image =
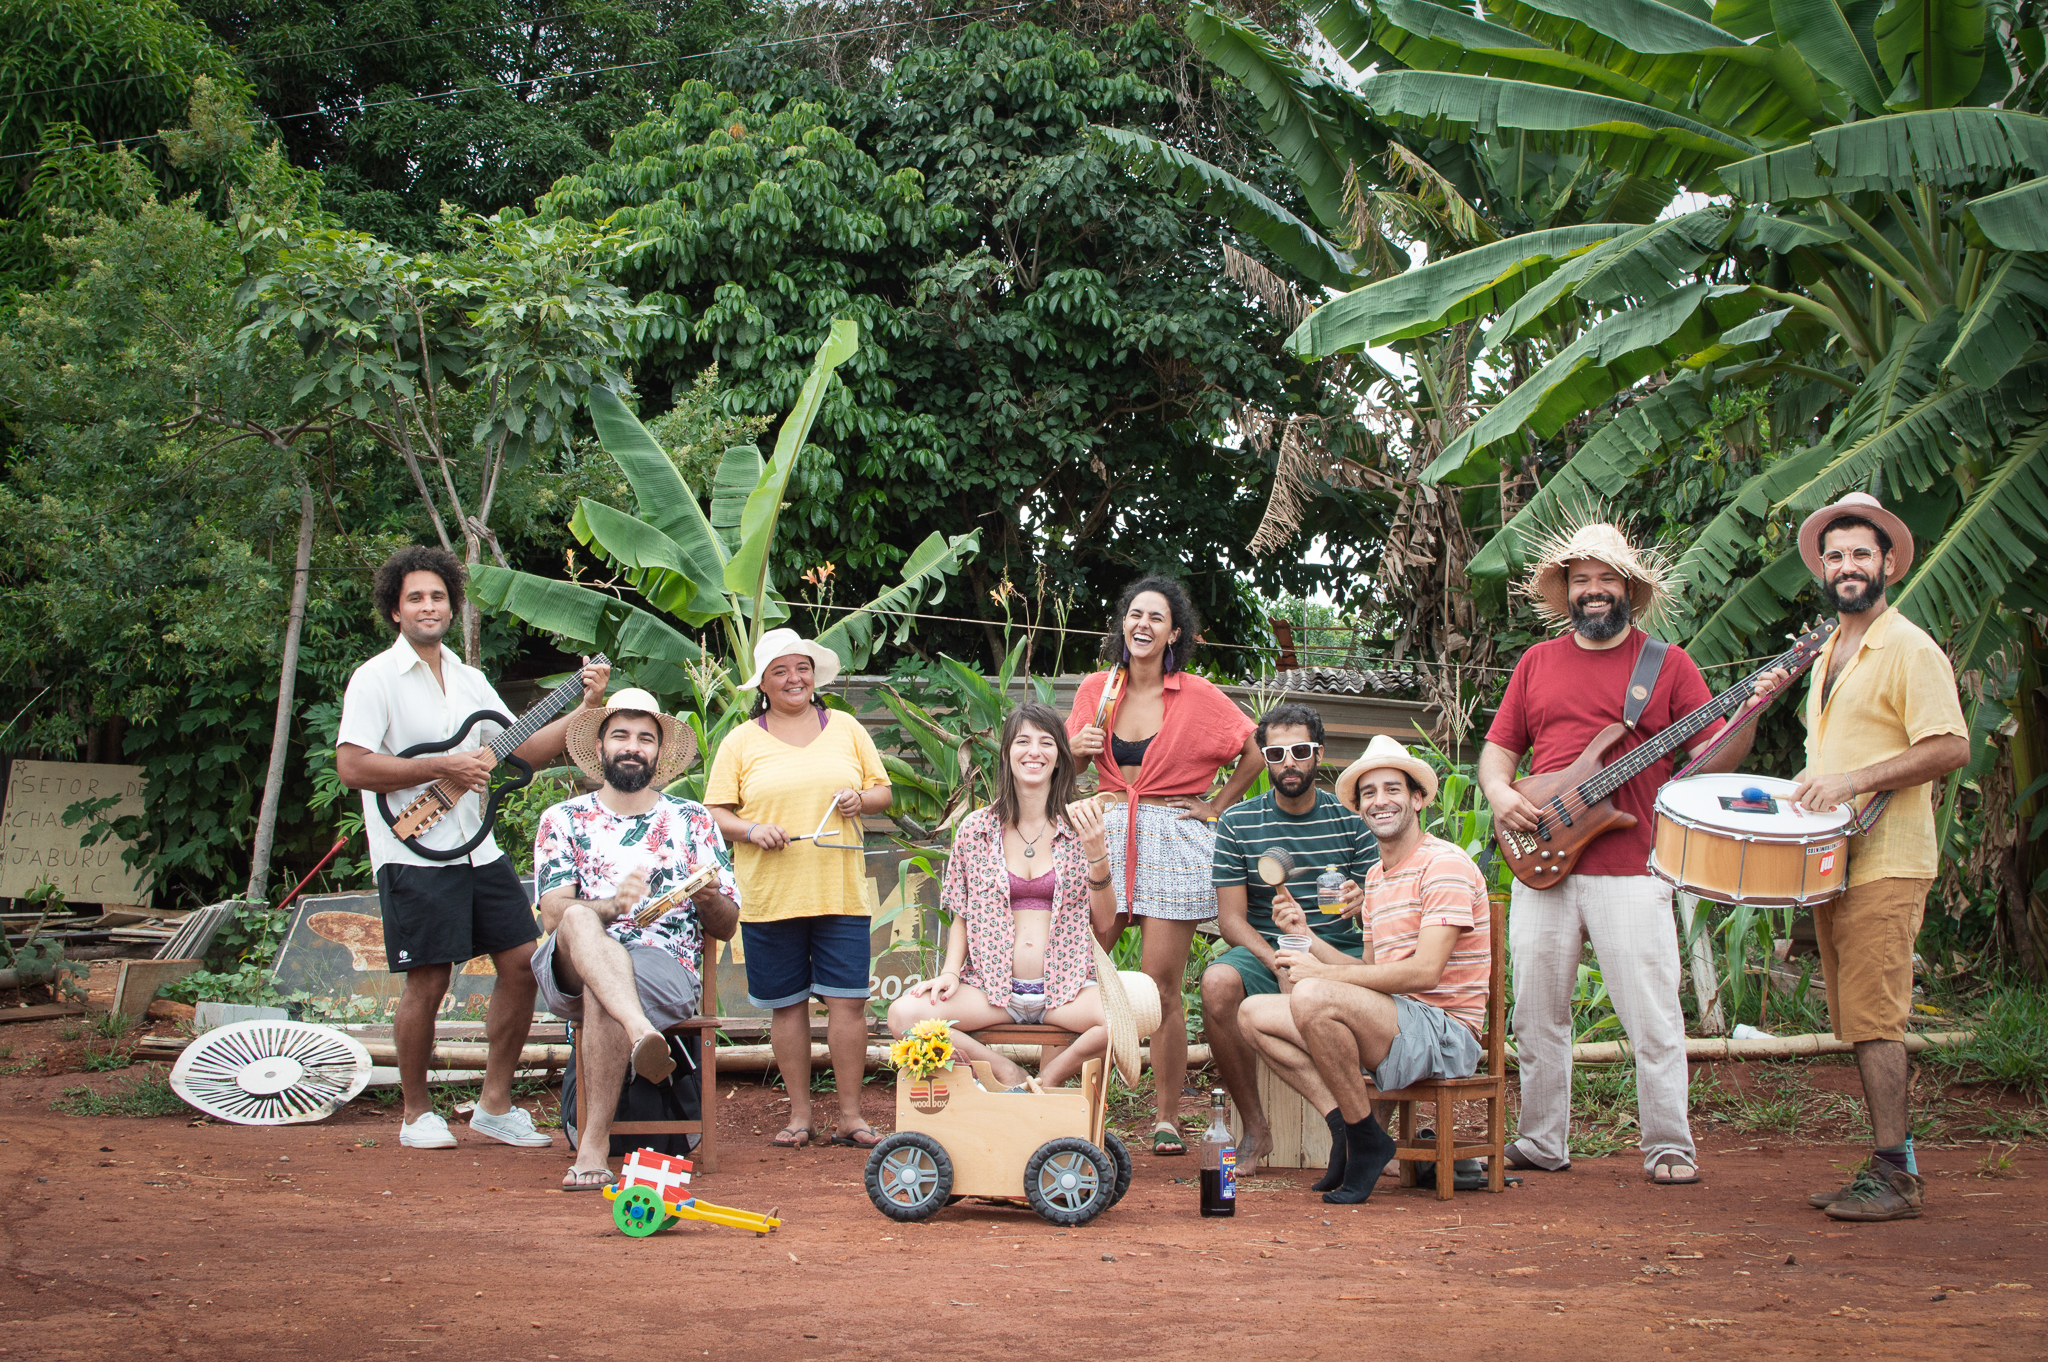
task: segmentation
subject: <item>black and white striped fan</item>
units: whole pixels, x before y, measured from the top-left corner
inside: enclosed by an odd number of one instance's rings
[[[184,1101],[207,1114],[241,1125],[279,1125],[312,1122],[326,1118],[360,1093],[370,1079],[371,1055],[357,1040],[331,1027],[281,1020],[253,1020],[228,1024],[203,1034],[183,1051],[169,1076],[172,1088]]]

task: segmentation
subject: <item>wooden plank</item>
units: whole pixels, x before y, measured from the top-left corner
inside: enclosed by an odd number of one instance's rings
[[[145,1013],[161,988],[203,968],[203,961],[195,959],[176,959],[170,960],[122,961],[110,1008],[111,1012],[137,1018]]]
[[[77,1003],[55,1003],[18,1008],[0,1008],[0,1023],[37,1021],[85,1014],[87,1008]]]

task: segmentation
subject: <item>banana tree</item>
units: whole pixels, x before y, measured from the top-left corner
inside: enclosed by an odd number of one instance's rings
[[[708,511],[656,441],[618,395],[599,388],[590,400],[599,442],[619,465],[636,497],[632,512],[584,497],[573,514],[568,528],[638,596],[502,568],[479,567],[473,582],[479,600],[538,628],[608,652],[641,684],[663,696],[694,696],[699,716],[724,710],[736,680],[753,672],[756,646],[765,630],[789,618],[789,608],[773,587],[771,561],[777,522],[790,476],[837,369],[857,352],[858,328],[851,320],[835,320],[767,461],[753,445],[728,448],[715,475]],[[945,581],[979,546],[975,532],[949,538],[934,533],[908,557],[896,585],[835,621],[816,638],[852,669],[863,664],[896,618],[899,642],[918,608],[942,600]],[[728,665],[706,668],[702,647],[683,631],[709,628],[723,633]],[[699,733],[708,755],[718,733]]]

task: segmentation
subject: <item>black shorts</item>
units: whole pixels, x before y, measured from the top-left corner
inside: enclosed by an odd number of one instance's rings
[[[388,969],[400,973],[422,966],[459,963],[536,941],[540,935],[536,918],[509,858],[503,857],[484,865],[419,866],[391,862],[376,872]]]

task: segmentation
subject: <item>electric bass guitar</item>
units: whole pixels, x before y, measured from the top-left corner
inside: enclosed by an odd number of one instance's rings
[[[453,849],[432,848],[422,844],[419,836],[434,826],[470,792],[445,779],[432,783],[402,810],[393,812],[387,795],[379,794],[377,807],[397,838],[414,853],[433,861],[452,861],[465,857],[490,835],[503,798],[531,783],[534,769],[514,751],[581,697],[583,686],[581,670],[553,690],[516,722],[496,711],[480,710],[469,715],[446,740],[417,744],[395,755],[405,759],[426,756],[453,749],[477,723],[489,721],[501,725],[501,733],[487,745],[498,761],[512,765],[518,774],[491,787],[477,833]],[[588,665],[607,665],[609,660],[600,653]]]
[[[1555,772],[1526,776],[1512,786],[1539,809],[1535,832],[1512,831],[1495,820],[1495,842],[1517,880],[1533,889],[1550,889],[1568,875],[1588,845],[1601,835],[1634,827],[1639,820],[1615,807],[1611,798],[1621,787],[1716,721],[1736,711],[1754,696],[1757,680],[1772,670],[1785,669],[1795,677],[1810,665],[1837,625],[1829,618],[1805,634],[1790,649],[1611,764],[1601,765],[1604,756],[1629,729],[1619,721],[1602,729],[1571,765]]]

